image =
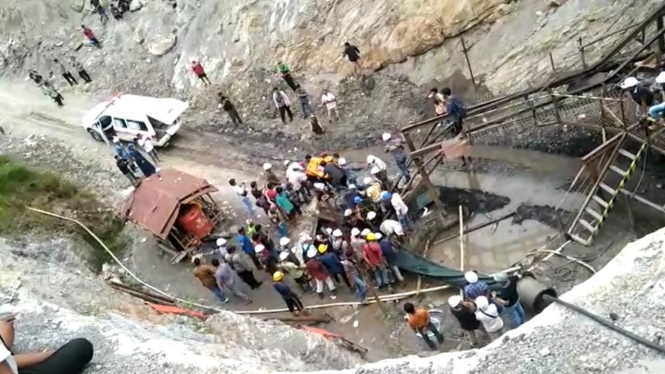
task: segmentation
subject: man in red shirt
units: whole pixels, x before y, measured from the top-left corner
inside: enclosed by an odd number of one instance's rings
[[[100,43],[91,29],[86,27],[85,25],[81,25],[81,29],[83,33],[93,46],[98,47],[96,48],[101,48],[101,44]]]
[[[367,243],[362,246],[363,257],[374,277],[377,285],[380,289],[389,287],[389,283],[387,271],[385,264],[387,264],[383,256],[380,246],[377,242],[374,233],[369,233],[366,237]]]
[[[191,66],[192,70],[197,76],[206,85],[210,85],[211,83],[208,78],[202,66],[197,60],[193,59],[192,61],[191,59]]]
[[[320,298],[323,299],[323,295],[324,281],[331,293],[331,299],[336,299],[336,295],[335,286],[327,269],[323,263],[316,259],[317,251],[312,245],[306,254],[307,258],[305,266],[312,278],[314,278],[316,285],[316,291]]]

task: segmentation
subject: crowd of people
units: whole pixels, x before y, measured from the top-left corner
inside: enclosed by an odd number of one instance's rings
[[[139,135],[130,142],[121,142],[118,137],[114,137],[112,140],[114,146],[116,166],[120,171],[130,182],[134,186],[138,186],[142,179],[146,178],[156,173],[160,169],[157,167],[159,160],[159,155],[150,138],[145,135]]]
[[[293,286],[303,293],[315,292],[320,298],[336,299],[338,290],[343,287],[357,294],[359,302],[364,303],[370,286],[390,290],[394,282],[400,282],[404,279],[396,263],[398,247],[410,225],[409,210],[397,191],[391,192],[384,161],[374,156],[359,168],[371,172],[359,186],[353,184],[357,177],[344,159],[337,154],[329,156],[325,153],[315,157],[307,154],[302,161],[287,161],[285,173],[278,175],[269,163],[263,164],[265,184],[262,188],[255,180],[247,184],[231,179],[229,183],[246,209],[250,220],[236,232],[234,245],[222,238],[217,240],[217,257],[207,265],[196,258],[194,276],[223,302],[228,302],[228,292],[247,304],[252,301],[235,285],[233,273],[252,289],[260,287],[255,271],[265,271],[273,281],[274,290],[280,295],[291,312],[298,314],[305,308]],[[303,232],[289,238],[288,234],[303,213],[304,207],[313,199],[336,214],[339,219],[321,226],[317,232]],[[263,211],[276,231],[276,239],[260,224],[255,223],[259,216],[259,211]]]

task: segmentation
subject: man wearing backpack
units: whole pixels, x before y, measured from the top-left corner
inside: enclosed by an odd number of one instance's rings
[[[464,132],[463,121],[467,114],[467,107],[462,101],[455,96],[453,96],[450,87],[444,87],[441,92],[446,102],[446,110],[448,115],[448,119],[451,121],[452,125],[453,136],[456,137]],[[462,166],[466,165],[466,158],[462,155]]]

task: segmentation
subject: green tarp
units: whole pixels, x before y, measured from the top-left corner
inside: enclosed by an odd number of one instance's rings
[[[455,287],[462,288],[467,284],[464,278],[464,272],[446,267],[435,263],[404,248],[397,253],[397,264],[400,269],[415,274],[424,276],[438,280],[444,283]],[[495,283],[491,277],[483,274],[479,274],[479,280],[485,282],[489,285]]]

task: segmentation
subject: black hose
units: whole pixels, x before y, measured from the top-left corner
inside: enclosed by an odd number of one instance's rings
[[[546,301],[550,301],[561,305],[565,307],[588,317],[606,327],[616,332],[637,342],[638,343],[663,353],[665,353],[665,347],[648,340],[622,328],[603,318],[575,305],[568,303],[550,295],[544,294],[542,298]]]

